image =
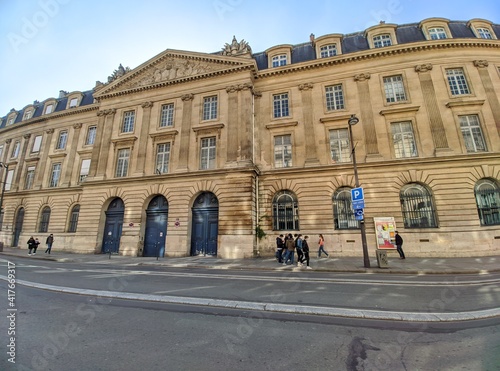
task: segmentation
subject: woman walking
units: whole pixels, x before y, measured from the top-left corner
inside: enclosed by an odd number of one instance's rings
[[[328,258],[329,254],[324,249],[324,238],[322,234],[319,234],[319,239],[318,243],[319,247],[318,254],[318,259],[319,257],[320,259],[322,251]]]

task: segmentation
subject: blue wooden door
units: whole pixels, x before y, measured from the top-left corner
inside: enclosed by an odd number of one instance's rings
[[[192,256],[207,255],[217,256],[218,226],[218,202],[216,196],[211,193],[207,192],[201,194],[195,201],[192,211],[192,233],[191,254]]]
[[[147,210],[146,211],[147,216],[145,234],[143,256],[148,257],[163,257],[165,253],[165,245],[167,228],[168,212],[168,201],[161,195],[156,197],[150,202]]]
[[[118,253],[119,251],[120,240],[122,232],[123,221],[124,215],[124,205],[121,199],[118,198],[112,201],[106,212],[106,218],[105,227],[102,246],[102,253]]]

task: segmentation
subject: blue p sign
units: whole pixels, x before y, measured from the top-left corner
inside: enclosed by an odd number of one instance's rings
[[[360,186],[359,188],[353,188],[351,191],[351,197],[352,201],[359,201],[364,200],[364,197],[363,190]]]

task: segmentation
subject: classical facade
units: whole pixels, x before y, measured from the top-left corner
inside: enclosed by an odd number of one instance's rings
[[[319,232],[325,236],[326,246],[338,256],[362,256],[360,223],[364,223],[369,254],[373,257],[380,238],[375,221],[391,217],[405,241],[406,256],[484,256],[498,254],[500,243],[500,26],[479,18],[465,22],[434,18],[413,24],[399,25],[382,23],[356,34],[327,34],[298,45],[279,45],[262,52],[252,52],[248,43],[234,38],[218,52],[209,54],[168,49],[134,69],[119,67],[104,83],[98,82],[92,91],[61,92],[59,96],[31,104],[18,111],[13,109],[0,120],[0,174],[3,185],[0,240],[9,246],[25,247],[31,234],[43,239],[51,232],[55,237],[54,248],[83,253],[115,253],[137,256],[180,256],[213,255],[234,258],[273,254],[276,235],[287,233],[309,235],[313,249]],[[364,194],[363,214],[352,209],[351,191],[356,185],[355,168]],[[348,125],[351,118],[358,118],[358,125]]]

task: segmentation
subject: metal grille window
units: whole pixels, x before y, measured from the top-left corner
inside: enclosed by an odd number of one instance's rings
[[[274,118],[286,117],[289,116],[289,101],[287,92],[282,94],[279,94],[273,95],[273,108]]]
[[[343,88],[341,84],[325,87],[326,105],[328,111],[344,109],[344,99]]]
[[[31,189],[33,185],[34,178],[35,172],[35,166],[29,166],[27,169],[25,180],[25,184],[24,189]]]
[[[212,120],[217,118],[217,107],[218,103],[217,96],[210,96],[212,97],[208,97],[204,98],[203,111],[203,120]]]
[[[464,116],[459,116],[460,126],[462,134],[464,139],[465,145],[467,152],[483,152],[487,151],[485,142],[480,125],[478,115],[466,115]]]
[[[50,178],[49,183],[49,187],[57,187],[60,178],[61,170],[61,163],[56,163],[54,164],[53,164]]]
[[[385,77],[383,78],[385,94],[387,103],[391,103],[405,101],[407,100],[402,76],[398,75],[396,76]]]
[[[158,144],[157,148],[156,165],[156,171],[159,173],[168,173],[169,166],[170,150],[170,143],[165,143],[161,144]]]
[[[480,222],[482,226],[496,225],[500,225],[500,188],[496,182],[485,179],[478,181],[474,191]]]
[[[68,232],[70,233],[74,233],[77,231],[78,219],[79,219],[80,205],[76,205],[72,208],[69,221]]]
[[[122,133],[133,132],[134,130],[135,115],[135,111],[128,111],[124,113],[122,128]]]
[[[290,230],[299,230],[298,202],[296,196],[292,192],[284,190],[276,194],[273,200],[273,230],[281,230],[285,231]]]
[[[323,46],[320,49],[320,57],[323,58],[334,56],[338,55],[337,54],[337,48],[336,44],[331,44]]]
[[[391,126],[395,156],[397,158],[418,157],[417,149],[411,122],[401,122],[397,123],[392,123]]]
[[[168,104],[162,105],[161,110],[160,127],[168,127],[173,126],[174,103],[171,104]]]
[[[118,150],[117,159],[116,172],[115,176],[118,177],[125,177],[127,176],[128,168],[129,163],[130,149],[126,148]]]
[[[418,184],[408,184],[400,191],[400,199],[404,224],[405,228],[437,228],[436,212],[432,196],[426,188]]]
[[[88,128],[85,144],[86,145],[93,145],[95,142],[97,127],[96,126],[92,126]]]
[[[492,35],[489,29],[485,28],[477,28],[477,32],[480,38],[487,39],[493,39]]]
[[[470,94],[470,92],[464,73],[463,69],[459,68],[455,69],[447,69],[446,72],[447,78],[452,95],[459,95]]]
[[[287,64],[287,58],[286,54],[281,54],[283,55],[279,55],[272,57],[272,67],[276,67],[283,66]]]
[[[354,212],[352,206],[351,192],[351,188],[346,187],[342,187],[337,190],[333,196],[332,201],[333,205],[334,221],[334,225],[335,229],[357,229],[360,227],[359,222],[355,218]]]
[[[40,233],[44,233],[48,232],[49,221],[50,219],[51,211],[50,207],[47,206],[43,208],[40,218],[38,232]]]
[[[292,152],[291,139],[291,135],[283,135],[274,137],[274,162],[276,168],[283,168],[292,166]]]
[[[204,170],[207,169],[215,169],[216,149],[216,137],[210,137],[208,138],[204,138],[201,140],[200,157],[200,169]]]
[[[351,153],[348,129],[335,129],[329,131],[330,143],[330,147],[332,163],[342,163],[351,161]]]
[[[429,35],[432,41],[433,40],[442,39],[446,39],[447,37],[446,33],[444,28],[439,27],[435,27],[433,28],[429,28],[428,31]]]
[[[66,143],[67,143],[68,133],[67,131],[61,131],[59,134],[58,140],[56,144],[56,149],[63,150],[61,149],[65,149]]]
[[[384,35],[380,35],[373,37],[373,42],[374,48],[379,48],[389,46],[393,45],[392,44],[391,36],[388,34],[382,34]]]

